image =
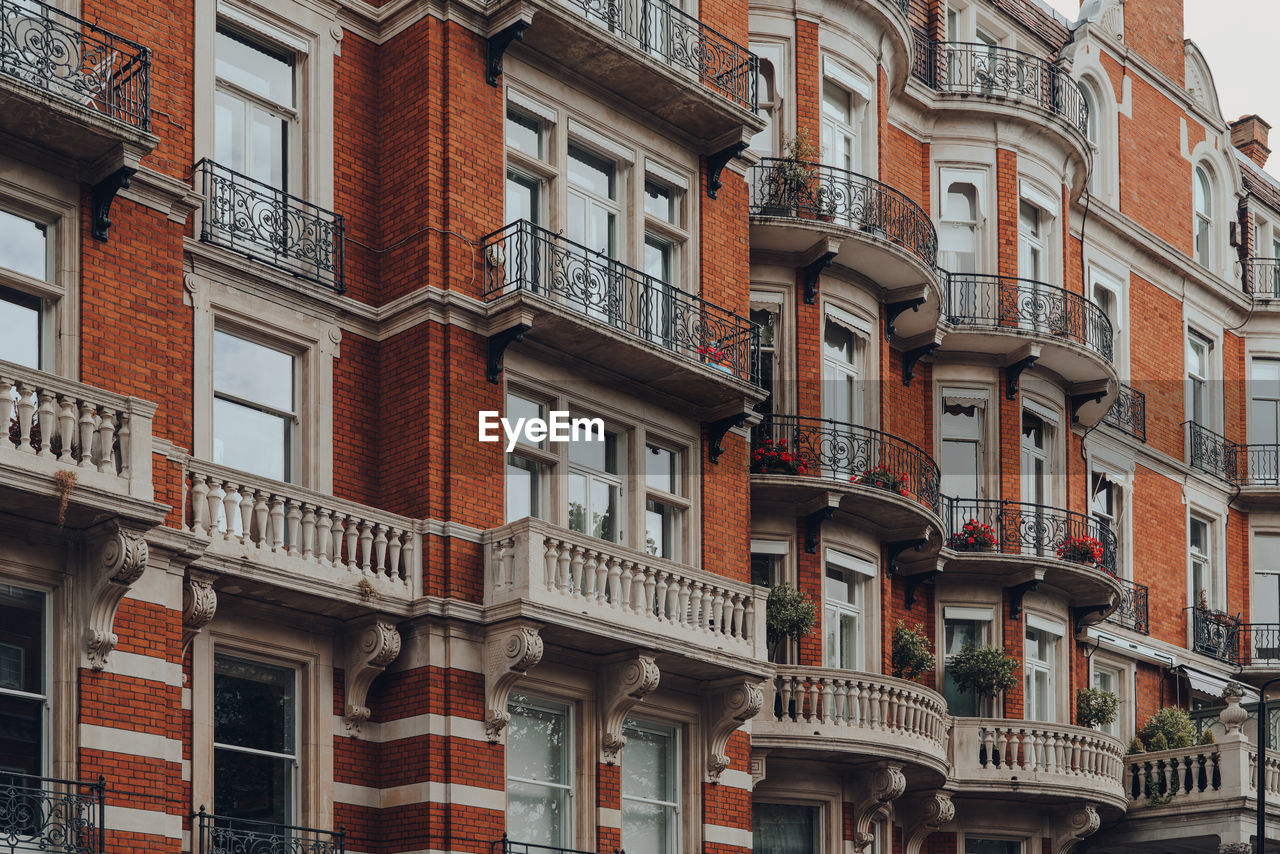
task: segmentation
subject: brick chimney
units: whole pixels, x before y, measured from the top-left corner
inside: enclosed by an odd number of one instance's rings
[[[1270,151],[1268,146],[1269,124],[1256,115],[1246,115],[1230,124],[1232,144],[1261,167],[1265,167]]]

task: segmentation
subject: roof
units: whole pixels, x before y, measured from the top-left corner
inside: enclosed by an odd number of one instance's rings
[[[1041,0],[991,0],[991,5],[1004,13],[1051,47],[1054,53],[1058,52],[1071,40],[1071,23],[1063,16],[1054,10]]]
[[[1264,171],[1256,162],[1238,150],[1233,150],[1240,167],[1243,188],[1250,194],[1257,198],[1261,203],[1280,213],[1280,181]]]

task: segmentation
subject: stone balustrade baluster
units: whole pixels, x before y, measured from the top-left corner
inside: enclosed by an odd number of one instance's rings
[[[301,531],[302,553],[303,559],[311,560],[314,554],[313,544],[315,539],[316,523],[315,505],[311,503],[302,503]]]
[[[225,494],[221,479],[214,478],[207,497],[209,518],[209,532],[211,536],[216,532],[225,531],[225,523],[223,519],[224,503]]]
[[[80,405],[79,427],[81,456],[78,462],[78,467],[87,467],[93,464],[93,452],[95,429],[94,406],[86,401],[82,401]]]
[[[388,546],[387,533],[387,526],[382,524],[376,524],[373,544],[374,558],[374,572],[380,577],[387,577],[386,555]]]
[[[114,410],[103,408],[101,412],[101,417],[98,423],[97,438],[97,446],[99,450],[99,458],[97,464],[98,471],[115,474],[114,440],[116,427],[116,415]]]
[[[54,398],[53,392],[45,389],[39,389],[38,394],[39,403],[37,413],[40,434],[37,453],[43,455],[49,455],[51,451],[51,444],[53,436],[54,416],[53,402]]]
[[[206,536],[209,531],[207,515],[208,515],[208,507],[207,502],[208,488],[205,475],[193,474],[190,491],[192,512],[192,531],[198,536]]]
[[[60,447],[59,460],[69,464],[73,461],[73,438],[75,431],[76,418],[74,398],[64,395],[59,398],[57,425]],[[0,394],[4,393],[4,383],[0,380]],[[3,422],[7,424],[7,418]]]
[[[238,511],[241,498],[238,488],[235,484],[227,483],[225,487],[222,503],[222,509],[224,521],[224,540],[232,540],[236,538],[236,529],[239,516]]]
[[[33,413],[35,409],[35,396],[29,385],[19,382],[17,386],[17,415],[19,430],[19,439],[18,450],[35,454],[36,450],[31,443],[31,437],[33,418]]]
[[[362,520],[360,524],[360,529],[361,571],[364,576],[369,576],[372,572],[373,565],[372,560],[372,546],[373,542],[372,523],[368,520]]]

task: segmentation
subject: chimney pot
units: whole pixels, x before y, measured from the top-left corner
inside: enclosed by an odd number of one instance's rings
[[[1270,125],[1255,114],[1243,116],[1230,124],[1232,144],[1261,167],[1265,167],[1270,151],[1268,140]]]

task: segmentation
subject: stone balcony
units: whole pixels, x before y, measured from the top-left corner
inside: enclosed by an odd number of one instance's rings
[[[313,611],[343,618],[354,616],[360,605],[376,605],[378,610],[404,613],[421,588],[422,522],[293,485],[254,476],[212,463],[189,459],[185,470],[187,530],[210,541],[200,560],[201,567],[225,576],[218,589],[267,601],[306,603]]]
[[[882,675],[819,667],[779,665],[774,679],[766,684],[763,711],[752,721],[752,748],[768,750],[770,758],[833,759],[847,765],[884,760],[900,761],[908,778],[924,787],[940,785],[948,771],[948,722],[944,697],[917,683]]]
[[[24,506],[26,516],[54,521],[58,514],[58,493],[66,488],[68,500],[64,521],[68,527],[83,528],[121,513],[157,522],[152,479],[152,421],[157,404],[115,393],[8,362],[0,361],[0,423],[7,426],[7,441],[0,441],[0,496],[9,507]]]
[[[603,655],[639,647],[673,654],[667,667],[699,679],[745,671],[762,674],[767,672],[764,622],[766,590],[529,518],[486,532],[484,603],[487,623],[520,617],[546,624],[540,633],[546,642]]]

